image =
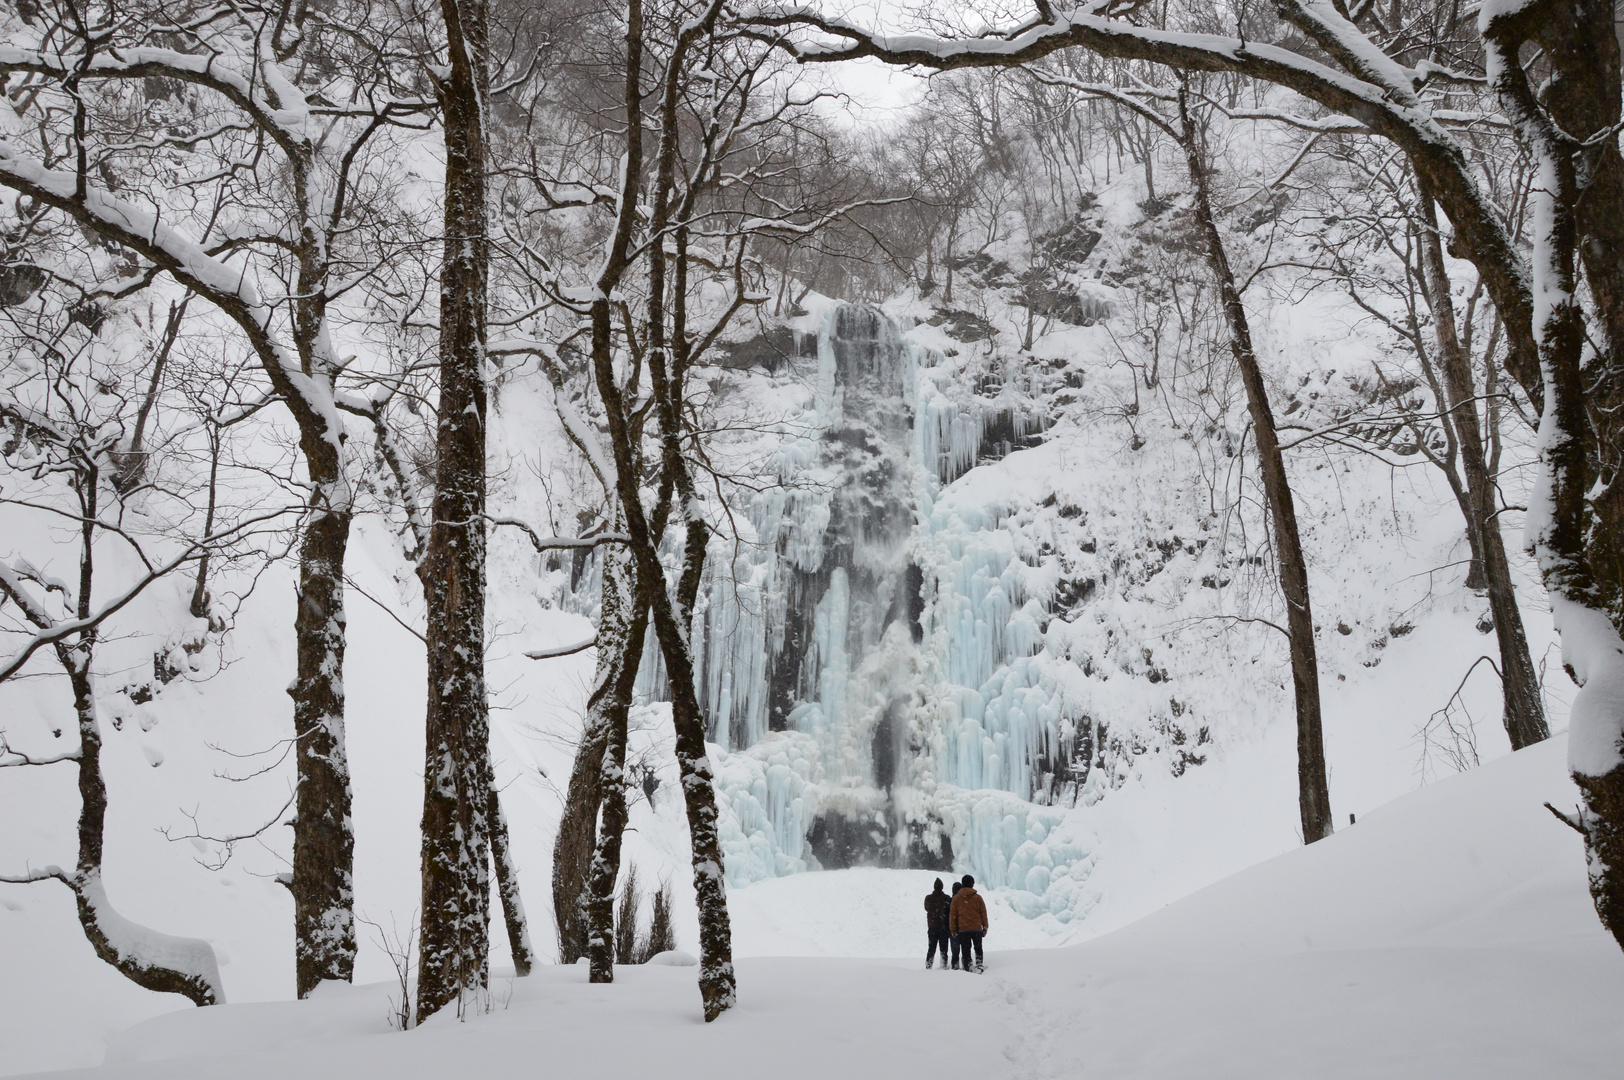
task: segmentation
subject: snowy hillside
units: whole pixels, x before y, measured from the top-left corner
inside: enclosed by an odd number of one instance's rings
[[[740,964],[741,1006],[716,1025],[701,1025],[687,967],[622,968],[613,986],[587,986],[583,969],[544,968],[527,980],[497,979],[491,1011],[460,1021],[448,1014],[407,1035],[387,1029],[387,984],[326,989],[313,1001],[188,1010],[152,1020],[111,1038],[105,1066],[72,1075],[109,1079],[381,1075],[411,1078],[457,1072],[513,1073],[543,1067],[560,1075],[749,1077],[766,1067],[782,1077],[921,1075],[940,1077],[1252,1078],[1608,1077],[1624,1043],[1614,1017],[1624,993],[1624,963],[1596,922],[1573,866],[1579,843],[1539,806],[1574,798],[1562,768],[1565,739],[1560,738],[1380,807],[1326,842],[1266,861],[1084,946],[1011,952],[1002,933],[1015,917],[995,912],[986,975],[922,970],[918,960],[752,959]],[[898,870],[820,874],[815,889],[778,889],[774,904],[787,942],[793,925],[858,939],[918,901],[918,875]],[[41,977],[33,991],[61,1003],[73,995],[70,983]],[[748,927],[754,890],[744,890],[739,912]]]

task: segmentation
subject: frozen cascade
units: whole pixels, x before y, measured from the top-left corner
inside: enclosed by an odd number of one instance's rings
[[[1093,860],[1051,805],[1056,774],[1076,750],[1077,726],[1067,718],[1061,686],[1040,660],[1049,583],[1033,579],[1003,533],[972,513],[937,510],[940,489],[976,465],[991,426],[1020,438],[1039,426],[1019,410],[955,392],[941,356],[903,338],[895,323],[875,308],[841,304],[828,313],[818,336],[816,382],[808,423],[783,438],[776,465],[781,483],[752,500],[745,544],[717,543],[694,630],[699,687],[712,728],[728,879],[735,885],[803,870],[867,864],[968,871],[990,888],[1011,890],[1011,901],[1024,915],[1069,921],[1086,913],[1097,898],[1084,886]]]

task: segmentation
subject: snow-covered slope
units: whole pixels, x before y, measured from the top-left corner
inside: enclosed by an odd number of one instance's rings
[[[515,1074],[543,1069],[551,1076],[627,1077],[875,1076],[1205,1078],[1612,1077],[1624,1052],[1624,1034],[1615,1021],[1624,999],[1624,958],[1596,923],[1583,887],[1578,840],[1539,806],[1572,800],[1560,738],[1384,805],[1331,839],[1257,865],[1094,942],[1062,949],[1004,952],[996,911],[987,975],[924,970],[915,960],[785,958],[745,960],[740,966],[741,1007],[710,1026],[701,1023],[691,967],[621,968],[614,986],[589,986],[579,968],[542,968],[528,980],[497,980],[491,1010],[462,1021],[446,1015],[407,1035],[387,1028],[386,985],[327,990],[310,1002],[228,1006],[169,1014],[112,1037],[105,1066],[75,1074],[102,1080],[308,1077]],[[909,872],[867,871],[867,880],[836,873],[770,881],[784,915],[795,916],[797,883],[816,882],[821,893],[804,895],[803,919],[836,905],[854,937],[893,916],[877,907],[886,880],[895,883],[893,903],[914,914],[919,884]],[[38,993],[71,998],[67,985],[38,985]]]

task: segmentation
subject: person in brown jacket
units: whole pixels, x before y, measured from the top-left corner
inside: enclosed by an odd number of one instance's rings
[[[971,949],[975,954],[974,971],[984,972],[983,939],[990,928],[985,903],[973,887],[975,878],[967,873],[963,879],[963,886],[952,898],[949,914],[949,929],[959,945],[959,956],[964,970],[971,970]]]

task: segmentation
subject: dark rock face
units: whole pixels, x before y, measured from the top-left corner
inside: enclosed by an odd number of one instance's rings
[[[776,372],[791,360],[816,356],[816,337],[799,334],[786,327],[773,327],[745,341],[717,346],[716,361],[722,367],[736,369],[760,367],[770,372]]]
[[[934,827],[918,822],[910,822],[908,826],[905,868],[929,870],[947,873],[954,870],[954,855],[950,836]]]
[[[989,339],[995,336],[996,330],[990,322],[983,317],[971,312],[959,309],[943,309],[937,309],[928,321],[929,325],[941,327],[944,333],[953,339],[967,344]]]
[[[1058,230],[1040,239],[1040,249],[1050,258],[1058,262],[1078,265],[1086,261],[1102,238],[1102,233],[1088,217],[1079,216]],[[1084,208],[1085,212],[1095,204],[1090,200]]]
[[[14,263],[0,267],[0,308],[16,306],[26,302],[45,284],[45,272],[38,267],[28,263]]]
[[[894,866],[893,849],[889,825],[882,814],[865,820],[836,813],[826,813],[818,816],[807,836],[808,847],[823,869],[849,868],[856,866]]]
[[[808,847],[822,869],[848,868],[858,866],[931,870],[946,873],[954,869],[954,852],[950,837],[936,823],[908,822],[898,835],[885,814],[857,817],[831,812],[819,815],[807,836]]]

